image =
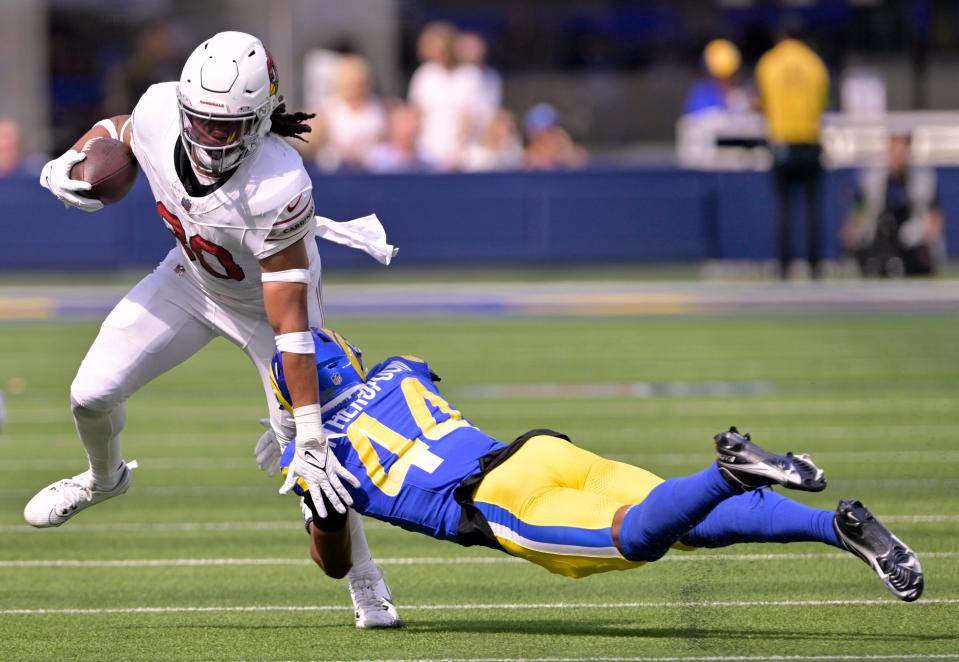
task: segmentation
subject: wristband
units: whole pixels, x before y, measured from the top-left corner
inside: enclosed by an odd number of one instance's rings
[[[315,348],[311,332],[306,331],[282,334],[275,336],[275,342],[277,351],[298,354],[315,354]]]
[[[325,441],[322,425],[321,407],[318,403],[294,408],[293,412],[298,448],[313,448],[322,447]]]

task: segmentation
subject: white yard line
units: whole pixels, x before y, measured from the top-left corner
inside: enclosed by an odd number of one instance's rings
[[[169,567],[272,566],[309,565],[312,560],[299,558],[182,558],[160,559],[16,559],[0,560],[0,568],[135,568]],[[665,557],[657,562],[740,562],[853,559],[852,555],[844,552],[828,553],[713,554],[685,553],[680,552]],[[459,557],[407,557],[377,558],[377,563],[384,565],[486,565],[524,563],[521,559],[504,555],[499,556]],[[959,558],[959,551],[951,552],[919,552],[921,559],[946,559]]]
[[[141,465],[145,465],[152,471],[181,471],[191,469],[254,470],[255,465],[252,458],[241,457],[232,457],[226,458],[207,456],[192,456],[187,454],[177,457],[137,458]],[[0,470],[5,472],[44,471],[61,469],[66,472],[72,471],[76,472],[83,468],[82,463],[73,458],[58,459],[54,458],[39,459],[25,458],[21,459],[4,460]]]
[[[894,463],[923,464],[921,463],[939,464],[959,462],[959,450],[927,451],[906,450],[902,451],[885,451],[863,450],[861,451],[816,451],[810,453],[818,463],[825,465],[834,464],[863,464]],[[703,453],[698,452],[680,453],[646,453],[637,451],[626,453],[611,453],[602,455],[611,459],[637,462],[641,464],[695,464],[703,464]]]
[[[784,607],[900,606],[901,602],[891,599],[735,601],[573,603],[556,602],[552,603],[441,604],[402,605],[404,610],[438,611],[568,609],[658,609]],[[347,611],[353,607],[338,605],[254,605],[250,606],[184,606],[150,607],[73,608],[0,609],[0,615],[86,615],[119,614],[266,612],[308,612]],[[959,604],[959,599],[928,599],[915,602],[908,607]]]
[[[908,653],[907,654],[821,655],[703,656],[609,657],[541,658],[424,658],[365,660],[361,662],[748,662],[769,660],[774,662],[803,661],[862,661],[907,660],[920,659],[924,660],[947,659],[959,659],[959,653],[936,653],[916,654]]]
[[[69,526],[57,529],[58,535],[65,533],[85,534],[98,533],[182,532],[206,531],[217,532],[231,531],[240,532],[248,531],[301,530],[302,524],[292,519],[288,521],[234,521],[212,522],[154,522],[84,524],[76,523]],[[885,523],[959,523],[959,514],[931,514],[929,515],[882,515],[878,518]],[[50,535],[46,531],[26,525],[0,525],[0,534]],[[381,529],[405,533],[400,529],[385,523],[367,518],[363,526],[368,529]]]
[[[162,486],[135,488],[133,493],[142,497],[213,497],[217,496],[244,497],[264,496],[273,493],[274,486],[265,482],[261,487],[224,485],[220,486]],[[873,489],[877,490],[920,489],[926,490],[941,489],[950,489],[959,487],[959,478],[930,478],[896,479],[837,479],[830,482],[831,486],[846,489]],[[9,499],[30,498],[36,493],[34,489],[14,488],[12,489],[0,489],[0,499]]]
[[[156,522],[85,524],[79,523],[64,527],[57,528],[57,535],[68,533],[84,534],[99,533],[177,532],[207,531],[216,532],[230,531],[239,532],[254,530],[293,530],[302,532],[303,528],[302,520],[291,518],[283,520],[256,521],[190,522]],[[27,525],[2,525],[0,529],[0,534],[49,535],[49,529],[40,529]],[[402,530],[387,523],[367,518],[364,522],[364,529]]]
[[[791,655],[733,656],[690,656],[686,657],[672,656],[642,657],[588,657],[566,658],[423,658],[365,660],[361,662],[748,662],[769,660],[774,662],[803,661],[869,661],[922,659],[923,660],[948,659],[959,659],[959,653],[938,653],[916,654],[909,653],[896,655],[889,654],[839,655]]]
[[[295,530],[302,531],[303,524],[291,518],[285,521],[250,521],[155,523],[127,523],[75,524],[57,529],[58,534],[67,533],[87,534],[92,533],[168,532],[214,531],[275,530]],[[0,534],[23,534],[44,535],[45,529],[39,529],[26,525],[0,525]]]
[[[875,464],[880,463],[939,464],[959,462],[959,450],[907,450],[893,451],[862,450],[858,451],[817,451],[813,454],[818,462],[825,464]],[[152,471],[180,471],[193,469],[245,470],[254,468],[252,459],[231,457],[192,456],[186,455],[139,459],[141,466]],[[669,465],[704,464],[704,452],[672,453],[653,453],[636,451],[625,453],[609,453],[604,455],[611,459],[654,465]],[[29,471],[43,471],[62,470],[66,473],[78,469],[78,463],[72,459],[40,458],[5,459],[0,466],[0,472],[19,473]]]

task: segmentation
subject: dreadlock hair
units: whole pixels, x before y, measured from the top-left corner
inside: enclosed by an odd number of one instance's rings
[[[313,129],[305,122],[315,117],[314,113],[297,112],[291,113],[286,113],[286,103],[282,100],[270,116],[271,124],[270,132],[283,137],[292,138],[307,142],[300,134],[305,133],[310,133]]]

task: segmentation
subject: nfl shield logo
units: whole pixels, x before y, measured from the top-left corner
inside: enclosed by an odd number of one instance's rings
[[[338,386],[342,383],[343,379],[341,375],[338,373],[336,373],[332,375],[331,380],[334,386]]]
[[[188,212],[189,212],[192,206],[192,202],[186,197],[181,198],[181,204],[182,208]]]

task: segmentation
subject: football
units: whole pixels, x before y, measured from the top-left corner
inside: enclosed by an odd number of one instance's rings
[[[86,197],[97,199],[107,205],[118,202],[130,191],[136,179],[138,168],[137,161],[130,147],[122,141],[108,138],[96,138],[86,143],[82,151],[87,157],[72,167],[71,178],[89,182],[92,186],[91,190],[82,193]]]

